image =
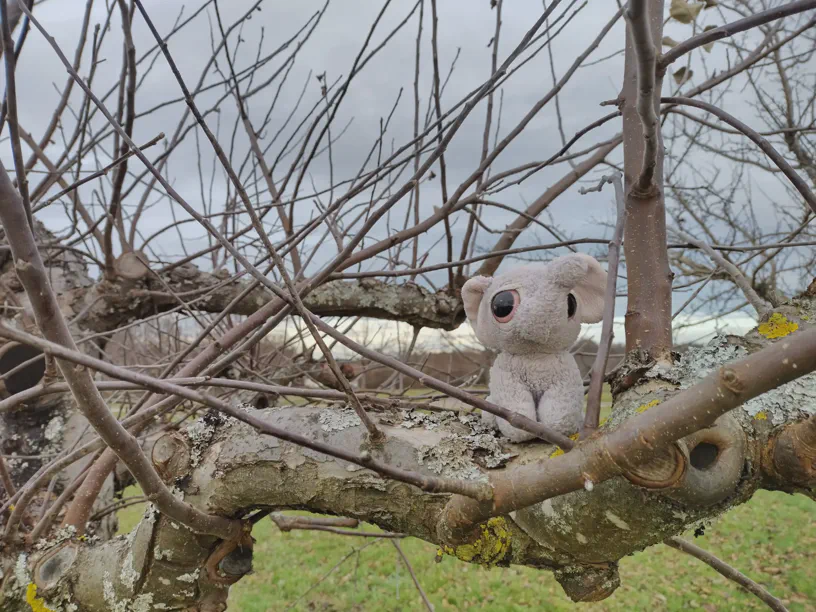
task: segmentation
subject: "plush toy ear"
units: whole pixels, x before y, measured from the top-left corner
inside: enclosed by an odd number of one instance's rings
[[[549,265],[556,267],[558,282],[572,291],[576,296],[581,307],[581,317],[582,323],[596,323],[602,321],[607,274],[596,259],[583,253],[577,253],[554,259]]]
[[[478,316],[479,307],[485,291],[490,284],[492,278],[484,276],[476,276],[464,283],[461,292],[464,307],[467,317],[472,323],[476,323]]]

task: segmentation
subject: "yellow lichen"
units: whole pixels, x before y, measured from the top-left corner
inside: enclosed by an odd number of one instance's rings
[[[472,543],[453,547],[446,545],[437,550],[437,561],[441,560],[444,554],[454,556],[463,561],[475,563],[490,567],[503,560],[510,548],[510,532],[507,527],[505,519],[501,517],[493,517],[480,526],[481,532],[479,539]]]
[[[799,327],[797,323],[790,321],[783,315],[779,313],[773,313],[769,320],[759,325],[757,329],[760,334],[769,339],[782,338],[796,331]]]
[[[636,410],[637,413],[642,413],[646,411],[651,408],[660,404],[660,400],[654,399],[649,402],[638,407]]]
[[[36,597],[37,591],[37,585],[32,582],[28,584],[26,591],[26,601],[34,612],[55,612],[45,605],[45,599]]]
[[[563,449],[559,448],[555,448],[557,449],[550,454],[550,458],[553,458],[564,454],[564,453]],[[579,437],[580,433],[576,433],[571,435],[570,434],[569,438],[574,441],[577,441]]]
[[[757,420],[767,420],[767,413],[764,411],[760,411],[753,417]]]

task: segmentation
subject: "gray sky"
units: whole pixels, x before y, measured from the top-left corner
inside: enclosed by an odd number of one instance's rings
[[[386,149],[410,141],[413,123],[413,85],[418,12],[354,81],[333,125],[333,137],[349,126],[332,148],[335,180],[354,177],[378,136],[380,119],[387,116],[403,87],[386,142]],[[329,83],[347,75],[364,36],[383,4],[373,0],[333,0],[317,31],[301,51],[281,92],[266,133],[267,138],[283,125],[306,84],[304,99],[285,135],[320,98],[320,85],[313,75],[326,72]],[[488,78],[495,13],[488,0],[439,0],[439,62],[445,74],[459,49],[460,55],[442,101],[444,110]],[[623,47],[624,21],[619,21],[587,62],[611,56],[605,61],[579,69],[559,98],[566,138],[611,110],[598,104],[618,95],[623,69]],[[31,31],[17,72],[22,126],[37,136],[46,124],[67,78],[61,63],[39,33]],[[324,3],[304,0],[295,2],[266,2],[242,28],[236,69],[251,65],[263,35],[262,56],[294,34]],[[214,209],[222,209],[227,182],[201,134],[201,169],[192,132],[171,159],[169,175],[178,192],[203,211],[200,174],[205,177],[204,201],[212,188]],[[612,190],[580,196],[576,185],[549,209],[556,223],[572,237],[604,237],[607,231],[601,224],[613,220]],[[504,136],[552,86],[550,62],[546,49],[514,75],[504,88],[500,137]],[[561,147],[554,102],[548,104],[494,164],[493,173],[531,161],[546,159]],[[579,11],[551,47],[555,72],[559,78],[614,14],[617,4],[593,2]],[[211,54],[211,28],[217,28],[212,7],[170,41],[170,50],[192,90]],[[486,105],[480,104],[460,130],[446,154],[450,192],[478,165]],[[48,0],[34,12],[70,58],[73,54],[86,2],[75,0]],[[501,63],[542,11],[541,0],[506,0],[498,54]],[[158,58],[137,94],[137,108],[143,111],[179,96],[179,89],[163,58]],[[106,93],[119,81],[122,33],[117,11],[104,43],[94,87],[96,94]],[[539,173],[520,186],[503,191],[495,200],[522,209],[570,169],[563,162]],[[185,107],[178,102],[137,121],[133,140],[142,144],[162,132],[171,135]],[[232,136],[237,110],[229,97],[217,113],[208,116],[208,124],[219,131],[221,144],[239,151],[237,166],[249,146],[241,128]],[[182,254],[182,244],[192,251],[207,244],[202,230],[189,223],[182,228],[183,241],[173,231],[151,244],[167,260]],[[153,0],[143,2],[162,35],[168,33],[179,14],[190,15],[201,4]],[[431,89],[430,40],[430,1],[426,1],[422,36],[420,94],[423,118]],[[146,236],[186,213],[165,199],[156,202],[139,227]],[[412,9],[413,1],[393,0],[373,36],[370,48],[379,44]],[[326,154],[311,169],[301,193],[329,186],[329,169]],[[695,73],[726,66],[725,47],[716,44],[711,54],[690,60]],[[253,123],[259,126],[275,94],[278,82],[248,102]],[[579,150],[619,132],[621,120],[615,120],[581,139],[572,149]],[[442,232],[441,226],[421,237],[420,253],[433,249],[429,263],[441,261],[445,250],[437,244]],[[750,178],[771,199],[785,194],[777,178],[757,171]],[[422,218],[441,202],[438,178],[422,186]],[[154,41],[138,13],[133,35],[139,57]],[[220,3],[224,23],[230,24],[252,4],[245,0]],[[728,98],[728,110],[751,123],[755,113],[737,94]],[[53,206],[38,216],[56,230],[67,219],[59,207]],[[516,215],[492,208],[483,219],[500,229]],[[515,245],[553,241],[542,229],[529,230]],[[692,35],[692,27],[670,22],[665,33],[679,41]],[[225,87],[220,86],[196,98],[201,108],[209,108]],[[313,262],[316,267],[336,254],[334,242],[327,241]],[[91,24],[103,23],[108,9],[99,0],[95,1]],[[256,83],[277,70],[285,53],[258,72]],[[408,199],[393,209],[391,225],[401,226]],[[462,214],[453,228],[457,254],[466,221]],[[564,1],[553,15],[572,14],[582,3]],[[304,222],[314,207],[308,202],[298,203],[297,220]],[[722,23],[714,10],[703,13],[699,26]],[[481,231],[478,246],[488,248],[497,238]],[[11,168],[10,148],[6,139],[1,148],[4,163]],[[84,201],[92,205],[94,184],[81,192]],[[75,87],[71,106],[76,113],[82,97]],[[380,239],[389,229],[383,222],[373,234]],[[432,275],[433,283],[445,284],[445,273]],[[55,157],[60,148],[60,136],[48,152]],[[88,76],[89,60],[87,52],[80,73]],[[211,70],[205,82],[212,83],[222,79]],[[610,169],[600,167],[584,185]],[[115,109],[115,95],[107,99],[109,110]],[[133,206],[141,194],[137,191],[127,204]],[[282,176],[287,165],[277,167],[275,177]],[[623,315],[625,300],[619,300],[617,311]],[[146,61],[139,66],[140,77],[149,65]],[[675,84],[668,78],[664,94]],[[588,252],[603,253],[604,248],[589,248]],[[64,121],[69,134],[74,120]],[[130,166],[141,171],[141,164],[134,160]],[[223,53],[218,66],[226,71]],[[620,149],[610,159],[620,161]]]

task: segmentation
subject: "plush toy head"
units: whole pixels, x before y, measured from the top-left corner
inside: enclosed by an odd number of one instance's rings
[[[518,267],[494,277],[477,276],[467,281],[461,290],[465,311],[479,341],[487,347],[512,354],[555,353],[567,350],[577,339],[582,323],[594,323],[602,320],[604,297],[607,274],[593,257],[578,253],[559,257],[546,264],[534,264]]]

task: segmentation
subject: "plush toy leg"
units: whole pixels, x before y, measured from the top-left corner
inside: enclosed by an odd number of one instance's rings
[[[531,419],[536,421],[536,415],[535,406],[532,395],[525,389],[519,390],[515,393],[502,393],[494,394],[493,391],[487,400],[519,413]],[[494,427],[497,426],[500,432],[511,441],[515,443],[523,442],[538,439],[535,435],[511,426],[509,422],[502,418],[490,415],[493,419]]]
[[[557,431],[568,436],[579,431],[582,421],[583,390],[580,386],[558,382],[543,392],[538,402],[536,419],[540,422]]]

